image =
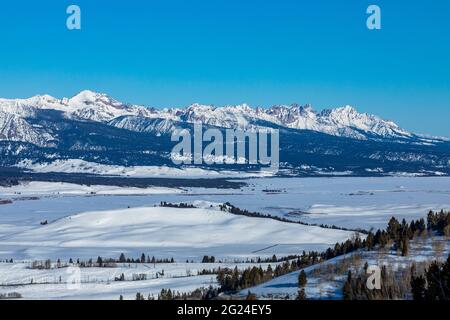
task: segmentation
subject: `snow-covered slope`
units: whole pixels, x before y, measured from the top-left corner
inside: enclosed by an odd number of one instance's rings
[[[124,104],[112,98],[105,94],[97,93],[90,91],[83,91],[68,100],[62,100],[67,103],[69,111],[74,118],[103,122],[111,120],[120,116],[131,115],[137,115],[145,117],[154,117],[154,112],[150,109],[141,106],[129,105]]]
[[[105,94],[93,92],[94,91],[85,90],[70,98],[57,99],[48,95],[40,95],[25,99],[0,99],[0,111],[26,118],[35,116],[37,110],[55,110],[63,112],[67,116],[73,118],[103,122],[108,121],[117,117],[127,115],[136,115],[148,117],[155,117],[156,113],[152,109],[141,106],[124,104],[112,98]]]
[[[279,120],[280,123],[288,127],[296,129],[304,129],[316,131],[338,136],[342,136],[360,139],[366,139],[366,134],[370,134],[383,137],[406,138],[411,137],[412,134],[402,129],[393,122],[384,120],[376,116],[358,112],[353,107],[349,106],[333,109],[324,110],[319,113],[315,111],[308,105],[304,107],[302,106],[295,105],[291,106],[278,106],[270,108],[267,113]]]
[[[221,211],[216,207],[205,209],[185,209],[154,207],[144,207],[109,211],[89,212],[69,216],[50,223],[45,226],[40,226],[2,238],[1,249],[15,247],[27,248],[28,253],[44,250],[48,253],[58,250],[64,251],[64,257],[80,250],[90,250],[93,256],[101,253],[102,248],[112,250],[123,249],[146,248],[156,255],[161,256],[178,253],[182,255],[188,247],[191,255],[196,249],[204,248],[212,254],[224,256],[228,253],[239,252],[252,256],[254,251],[272,246],[292,245],[292,253],[302,249],[325,248],[337,242],[344,241],[352,236],[352,232],[327,229],[325,233],[323,228],[282,222],[269,219],[258,219],[235,215]]]
[[[24,119],[12,113],[8,113],[0,111],[0,140],[17,141],[22,141],[32,143],[39,146],[45,146],[49,144],[54,139],[50,133],[46,132],[44,128],[31,125]]]
[[[273,175],[270,171],[250,172],[245,172],[221,170],[209,170],[193,167],[179,168],[164,166],[127,166],[109,165],[84,161],[79,159],[68,159],[64,160],[56,160],[50,163],[34,163],[29,160],[25,160],[16,165],[17,167],[43,173],[67,173],[94,174],[111,176],[115,176],[141,178],[163,177],[168,178],[199,178],[238,177],[260,177]]]
[[[168,133],[175,129],[178,123],[170,119],[164,118],[155,118],[141,117],[132,115],[130,116],[122,116],[115,118],[108,122],[108,124],[115,127],[132,131],[141,132],[149,132],[157,134]]]
[[[22,118],[35,117],[38,110],[56,110],[62,112],[66,117],[81,120],[88,120],[106,123],[121,128],[134,131],[157,131],[165,133],[173,129],[174,123],[179,122],[195,123],[199,121],[210,125],[227,128],[247,128],[258,127],[265,123],[270,123],[280,126],[295,129],[306,129],[337,136],[349,137],[359,139],[368,139],[373,137],[392,138],[409,138],[413,135],[400,127],[393,122],[384,120],[376,116],[358,112],[350,106],[316,112],[309,106],[275,106],[269,109],[253,108],[245,104],[234,106],[217,107],[198,104],[194,104],[184,109],[165,109],[159,110],[142,106],[125,104],[112,98],[107,95],[86,90],[70,98],[57,99],[47,95],[37,96],[27,99],[0,99],[0,118],[7,114]],[[18,139],[27,138],[20,136],[14,137],[9,136],[3,139],[13,138]],[[0,119],[0,129],[3,129],[5,121]]]

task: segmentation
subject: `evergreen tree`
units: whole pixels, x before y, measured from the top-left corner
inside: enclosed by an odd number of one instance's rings
[[[386,232],[384,231],[383,230],[380,234],[379,243],[381,248],[385,248],[385,245],[386,247],[388,241]]]
[[[388,235],[390,239],[394,240],[397,239],[398,234],[398,230],[402,227],[401,226],[397,220],[393,217],[392,217],[389,222],[386,230]]]
[[[409,244],[407,240],[408,239],[403,239],[402,246],[402,256],[408,256],[409,250]]]
[[[431,231],[432,230],[435,228],[436,224],[436,217],[433,211],[429,211],[428,215],[427,216],[427,229]]]
[[[306,274],[304,271],[305,270],[302,270],[299,275],[298,280],[298,286],[301,287],[305,287],[307,283],[307,279]]]
[[[297,295],[296,300],[306,300],[307,298],[305,291],[305,290],[306,289],[302,288],[298,290],[298,294]]]
[[[425,298],[425,288],[426,282],[423,276],[417,276],[419,277],[412,276],[411,279],[411,290],[413,297],[414,300],[424,300]]]
[[[352,300],[351,287],[350,281],[347,280],[344,285],[343,290],[343,296],[344,300]]]
[[[413,275],[411,277],[411,287],[414,300],[444,301],[450,300],[450,254],[445,263],[433,262],[425,272],[424,276],[421,275],[417,277]]]
[[[374,243],[374,234],[371,232],[369,232],[366,239],[366,246],[369,251],[373,249]]]
[[[136,293],[136,300],[145,300],[144,296],[140,293],[138,293],[140,292]]]

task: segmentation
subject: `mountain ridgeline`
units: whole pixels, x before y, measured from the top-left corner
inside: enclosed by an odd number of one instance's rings
[[[218,107],[195,104],[186,108],[158,109],[122,103],[106,95],[89,91],[84,91],[71,98],[57,99],[47,95],[23,99],[0,99],[0,167],[23,167],[23,163],[51,163],[58,160],[79,159],[89,162],[121,166],[174,166],[170,156],[172,148],[176,143],[171,141],[171,134],[175,128],[192,128],[195,122],[201,121],[204,128],[256,130],[269,127],[280,130],[280,174],[300,176],[345,175],[359,176],[403,174],[410,175],[450,175],[450,141],[444,138],[426,137],[408,132],[391,121],[387,121],[373,115],[359,113],[350,106],[316,112],[309,106],[276,106],[266,109],[250,107],[246,105]],[[203,165],[205,169],[255,170],[258,166],[242,164],[238,165]]]

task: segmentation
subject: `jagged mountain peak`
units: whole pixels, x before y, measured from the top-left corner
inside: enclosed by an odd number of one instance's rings
[[[122,109],[126,107],[126,105],[111,97],[109,95],[88,90],[83,90],[68,100],[68,104],[73,107],[94,106],[100,107],[104,106],[108,106],[119,109]]]
[[[69,98],[58,99],[48,95],[40,95],[25,99],[0,99],[0,111],[13,114],[25,118],[34,116],[38,109],[51,109],[62,111],[65,116],[69,118],[107,123],[119,117],[140,117],[192,123],[200,121],[210,125],[228,128],[252,128],[260,126],[263,122],[300,130],[311,130],[337,136],[342,136],[360,139],[370,139],[374,137],[389,138],[406,138],[414,136],[391,121],[384,120],[377,116],[359,112],[353,106],[347,105],[338,108],[315,111],[310,104],[304,105],[295,104],[289,105],[275,105],[267,109],[261,108],[253,108],[246,104],[218,106],[195,103],[183,109],[170,108],[166,109],[157,109],[123,103],[106,94],[88,90],[84,90]]]
[[[94,100],[100,97],[109,97],[107,94],[94,91],[85,89],[87,90],[83,90],[76,94],[71,98],[73,98],[77,97],[92,100]]]

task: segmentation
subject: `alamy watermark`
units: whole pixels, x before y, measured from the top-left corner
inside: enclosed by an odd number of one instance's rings
[[[366,13],[370,15],[369,16],[366,21],[366,25],[369,30],[380,30],[381,28],[381,8],[377,5],[371,5],[367,8]]]
[[[66,12],[68,16],[66,22],[66,26],[68,30],[81,30],[81,9],[79,5],[72,4],[67,7]],[[377,5],[373,4],[368,6],[366,12],[369,16],[366,21],[366,25],[369,30],[381,30],[381,8]]]
[[[201,121],[193,124],[193,132],[188,129],[176,129],[172,132],[171,141],[178,142],[173,148],[171,154],[171,159],[174,164],[179,165],[185,164],[190,165],[209,165],[216,164],[221,165],[246,164],[263,166],[267,170],[273,173],[277,173],[279,166],[279,130],[268,128],[249,130],[229,129],[225,129],[225,137],[222,130],[211,128],[204,130]]]
[[[67,18],[66,22],[66,26],[68,30],[81,30],[81,10],[79,6],[77,5],[71,5],[67,7],[66,12],[69,16]]]
[[[370,267],[369,265],[366,271],[366,274],[369,275],[366,282],[366,285],[369,290],[380,290],[381,288],[381,271],[380,267],[375,265],[371,265]]]

